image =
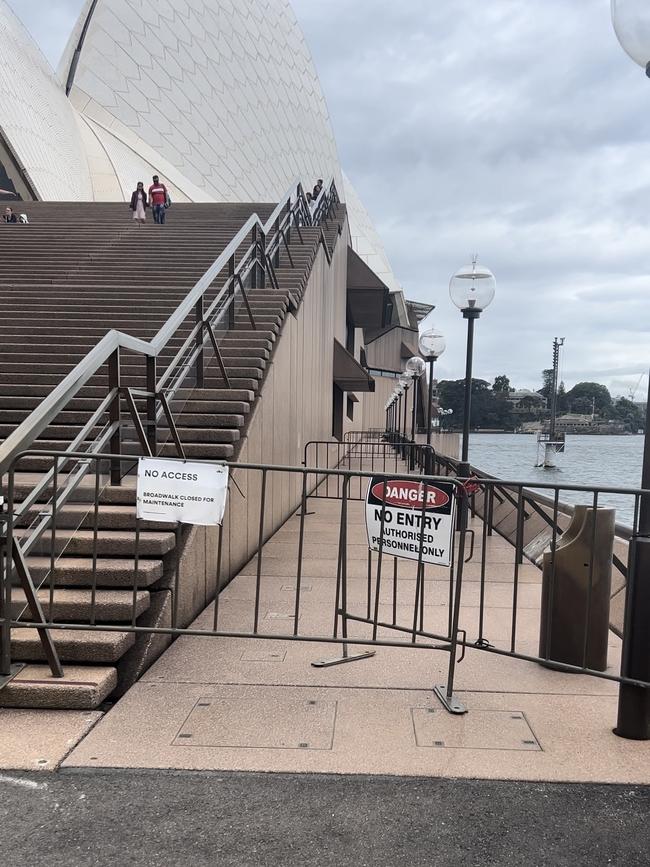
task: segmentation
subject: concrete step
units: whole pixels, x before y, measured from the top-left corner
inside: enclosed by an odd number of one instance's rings
[[[57,510],[56,531],[64,529],[72,530],[81,529],[93,530],[95,521],[94,506],[91,502],[67,504]],[[101,502],[97,517],[97,525],[100,530],[134,530],[136,522],[136,511],[134,506],[124,505],[111,505]],[[33,520],[45,511],[50,514],[51,508],[42,504],[35,504],[28,512],[26,516],[18,522],[17,526],[24,527],[31,524]],[[175,526],[165,522],[142,521],[140,528],[142,532],[168,532]]]
[[[184,442],[183,446],[186,458],[221,460],[229,460],[234,456],[235,450],[233,443],[200,443]],[[43,457],[31,455],[21,458],[17,466],[19,471],[23,473],[30,472],[36,473],[49,471],[53,464],[52,457]],[[135,457],[140,454],[141,450],[134,439],[133,443],[128,442],[124,443],[123,452],[123,465],[126,466],[134,461]],[[42,442],[38,439],[37,447],[48,452],[59,452],[65,448],[65,440]],[[159,447],[158,454],[163,457],[178,458],[178,452],[173,442],[170,441]]]
[[[113,667],[107,666],[65,665],[64,678],[53,678],[48,665],[29,664],[11,681],[0,692],[0,707],[11,708],[89,710],[99,707],[111,694],[117,686],[117,670]]]
[[[97,556],[104,558],[115,558],[126,557],[132,560],[136,547],[134,530],[102,530],[98,533],[97,544]],[[56,534],[54,549],[56,553],[65,552],[66,557],[77,556],[92,556],[94,533],[89,530],[81,530],[59,529]],[[174,532],[141,532],[139,542],[139,553],[142,558],[160,558],[174,549],[175,543]],[[51,549],[51,540],[46,533],[36,546],[35,554],[48,554]],[[15,534],[19,539],[27,535],[25,530],[17,529]]]
[[[135,560],[126,558],[98,558],[94,572],[92,558],[63,556],[56,559],[55,575],[57,587],[74,587],[91,588],[95,583],[98,588],[118,588],[125,587],[131,590],[136,583]],[[157,583],[163,576],[163,560],[140,558],[138,563],[137,588],[146,589]],[[40,584],[49,577],[50,565],[50,557],[29,556],[27,561],[34,584]]]
[[[92,589],[64,589],[55,587],[51,600],[49,588],[41,588],[37,594],[47,620],[70,623],[90,623],[94,614],[95,622],[106,623],[130,623],[135,612],[136,619],[149,608],[149,592],[140,590],[134,594],[128,590],[97,590],[94,595],[94,607]],[[31,620],[28,609],[26,612],[27,601],[23,590],[14,586],[11,591],[12,616],[15,620],[22,615],[22,620]]]
[[[135,634],[129,632],[82,630],[59,630],[53,629],[50,633],[62,663],[107,664],[116,663],[135,644]],[[11,640],[11,658],[16,661],[42,662],[46,660],[36,628],[13,628]]]
[[[208,441],[228,443],[238,441],[240,436],[239,431],[244,425],[246,417],[242,414],[221,414],[217,412],[198,414],[175,413],[175,420],[181,441],[194,442]],[[42,434],[43,441],[57,441],[70,442],[76,436],[88,417],[80,413],[78,419],[74,422],[51,425]],[[11,418],[16,411],[0,411],[0,439],[9,436],[21,419]],[[125,441],[132,440],[137,436],[135,430],[131,425],[131,416],[125,416],[125,423],[130,426],[125,432]],[[192,402],[192,408],[209,408],[209,402]],[[167,426],[164,421],[159,426],[159,439],[164,437]],[[209,435],[206,439],[202,434]],[[26,412],[25,417],[30,413]]]
[[[177,405],[181,405],[191,399],[197,402],[208,401],[215,404],[217,410],[226,413],[246,414],[249,410],[250,403],[254,398],[254,394],[243,390],[239,392],[233,389],[204,389],[186,388],[178,391],[172,402],[172,408]],[[33,397],[41,399],[49,394],[52,390],[53,385],[45,383],[37,384],[22,383],[14,384],[7,384],[2,380],[10,377],[4,377],[0,374],[1,401],[7,398],[16,398]],[[106,397],[108,388],[99,386],[85,386],[74,401],[87,401],[87,403],[72,403],[73,408],[86,406],[92,408],[96,407],[102,399]],[[24,413],[25,418],[29,411],[15,408],[16,414]],[[8,401],[6,409],[14,408],[12,404]],[[62,412],[70,412],[69,403]],[[4,403],[0,401],[0,407],[5,407]]]

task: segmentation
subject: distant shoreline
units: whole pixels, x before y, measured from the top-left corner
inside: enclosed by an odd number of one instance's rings
[[[571,432],[566,432],[566,436],[595,437],[601,437],[605,436],[614,437],[622,437],[626,438],[633,437],[643,437],[644,433],[586,432],[573,431]],[[480,430],[474,430],[470,431],[470,435],[511,435],[536,437],[539,432],[508,431],[495,429],[482,429]],[[461,433],[458,431],[445,431],[445,433]]]

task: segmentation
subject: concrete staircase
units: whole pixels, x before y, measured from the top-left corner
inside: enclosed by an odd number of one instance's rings
[[[254,211],[266,220],[275,205],[173,205],[166,225],[134,225],[125,204],[35,204],[29,206],[30,226],[8,226],[0,230],[1,281],[0,286],[0,439],[7,437],[112,327],[144,339],[151,339]],[[27,560],[47,616],[63,622],[88,624],[93,610],[96,624],[142,623],[169,598],[169,562],[180,537],[170,525],[142,524],[135,587],[135,482],[128,474],[120,487],[103,488],[95,540],[92,477],[84,479],[77,502],[65,506],[59,514],[54,548],[55,570],[51,572],[52,550],[48,532]],[[269,288],[250,290],[249,299],[258,329],[253,330],[242,304],[237,307],[234,327],[218,339],[231,385],[228,389],[214,358],[208,365],[202,390],[190,383],[177,394],[172,410],[187,457],[235,460],[253,407],[290,306],[300,303],[321,238],[321,228],[302,228],[303,244],[294,230],[291,243],[292,267],[284,250],[276,270],[280,291]],[[36,629],[14,629],[11,660],[28,663],[23,672],[0,691],[0,706],[90,708],[98,706],[117,688],[120,674],[134,669],[135,634],[116,631],[52,631],[65,671],[64,679],[51,679]],[[69,445],[108,392],[107,369],[94,376],[36,442],[34,447],[61,451]],[[28,496],[52,460],[35,457],[22,460],[16,479],[16,501]],[[123,359],[123,387],[145,388],[144,359],[135,356]],[[195,324],[188,318],[157,364],[159,377]],[[164,426],[159,431],[159,454],[173,456],[177,452]],[[339,220],[334,218],[325,229],[326,242],[332,249],[339,233]],[[17,615],[25,606],[24,594],[15,586],[11,602]],[[140,453],[134,430],[127,432],[126,452]],[[224,284],[220,278],[210,290],[209,301]],[[38,515],[38,503],[27,519]],[[24,521],[16,536],[25,533]]]

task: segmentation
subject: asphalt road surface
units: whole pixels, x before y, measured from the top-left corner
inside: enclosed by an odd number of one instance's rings
[[[0,865],[26,865],[148,865],[217,865],[221,867],[272,865],[383,867],[518,865],[649,867],[650,861],[650,788],[377,777],[356,777],[95,770],[35,775],[0,772]]]

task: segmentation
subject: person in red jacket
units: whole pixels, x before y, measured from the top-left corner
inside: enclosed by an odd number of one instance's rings
[[[148,192],[149,202],[151,206],[153,214],[154,222],[160,224],[164,224],[166,216],[166,207],[168,199],[168,194],[166,186],[160,182],[158,174],[153,177],[153,183],[150,187]]]

